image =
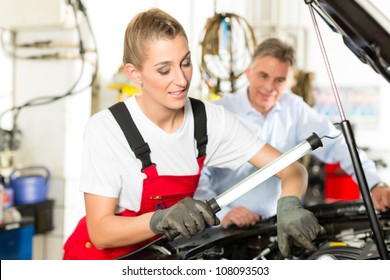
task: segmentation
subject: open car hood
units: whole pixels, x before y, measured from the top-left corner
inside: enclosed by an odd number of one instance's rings
[[[318,13],[334,32],[339,33],[342,37],[345,44],[362,62],[371,66],[376,72],[380,74],[390,83],[390,20],[374,5],[368,0],[315,0],[306,2],[311,2],[313,9]]]

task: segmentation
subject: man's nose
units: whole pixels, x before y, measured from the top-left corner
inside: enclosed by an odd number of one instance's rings
[[[275,89],[275,83],[271,80],[267,80],[266,82],[265,80],[264,87],[269,94],[271,94]]]

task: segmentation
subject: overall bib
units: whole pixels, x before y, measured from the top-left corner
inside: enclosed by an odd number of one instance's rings
[[[156,165],[150,160],[150,150],[147,143],[145,143],[134,122],[127,108],[123,102],[118,103],[109,108],[122,130],[131,148],[135,155],[142,163],[142,171],[146,176],[143,182],[143,188],[141,200],[140,210],[137,212],[126,210],[117,215],[132,217],[162,209],[168,208],[186,197],[193,197],[195,191],[197,187],[206,154],[207,136],[207,128],[206,115],[204,105],[201,101],[190,98],[194,117],[195,138],[197,142],[198,156],[197,158],[199,169],[197,174],[184,176],[158,175]],[[104,249],[97,249],[92,243],[89,237],[85,216],[79,222],[76,228],[64,245],[64,260],[100,260],[115,259],[138,249],[155,240],[159,235],[134,245]]]

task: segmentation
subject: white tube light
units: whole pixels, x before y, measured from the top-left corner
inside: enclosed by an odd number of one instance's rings
[[[214,211],[216,212],[236,199],[251,190],[271,177],[286,167],[299,159],[309,152],[323,145],[319,137],[314,133],[312,135],[301,143],[296,146],[280,156],[276,159],[265,166],[244,179],[223,193],[214,198],[208,202]],[[217,202],[218,206],[213,203]]]

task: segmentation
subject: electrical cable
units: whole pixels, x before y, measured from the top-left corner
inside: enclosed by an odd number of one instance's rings
[[[81,64],[80,74],[78,76],[76,80],[72,85],[65,93],[61,95],[51,96],[46,96],[34,98],[28,101],[22,105],[15,106],[5,111],[0,114],[0,131],[11,133],[10,142],[9,146],[11,147],[15,146],[11,143],[13,142],[14,135],[18,133],[17,124],[17,119],[19,115],[21,110],[24,108],[43,105],[51,103],[59,100],[74,94],[80,93],[89,88],[93,86],[97,78],[99,68],[97,47],[96,40],[95,36],[90,23],[89,18],[84,5],[79,1],[76,10],[76,4],[71,4],[73,12],[75,18],[76,28],[78,36],[79,46],[79,55],[82,63]],[[85,68],[85,55],[86,51],[84,47],[83,37],[81,32],[80,25],[77,15],[77,9],[79,8],[83,15],[85,20],[95,48],[96,60],[95,67],[90,83],[86,86],[76,90],[77,85],[79,84],[83,76]],[[13,127],[11,131],[3,130],[1,127],[1,120],[5,114],[13,111]],[[0,39],[3,46],[5,46],[3,34],[1,34]],[[11,56],[18,58],[14,53]],[[43,43],[47,43],[51,41],[47,41]],[[41,41],[38,45],[42,45]],[[9,55],[12,52],[8,52]]]
[[[28,101],[22,105],[18,106],[15,106],[8,110],[7,110],[1,114],[0,115],[0,122],[1,124],[1,119],[6,112],[8,112],[13,111],[15,115],[14,116],[14,121],[16,121],[16,119],[21,109],[28,107],[36,106],[41,105],[47,104],[58,100],[62,98],[71,94],[81,80],[83,72],[85,67],[83,42],[81,37],[81,33],[77,19],[76,20],[76,27],[79,38],[79,51],[81,58],[82,63],[81,68],[80,74],[78,76],[76,80],[70,88],[71,89],[67,90],[65,94],[52,97],[39,97],[32,99]],[[73,10],[76,18],[76,13],[77,13],[73,5]],[[40,100],[43,99],[43,101]]]

